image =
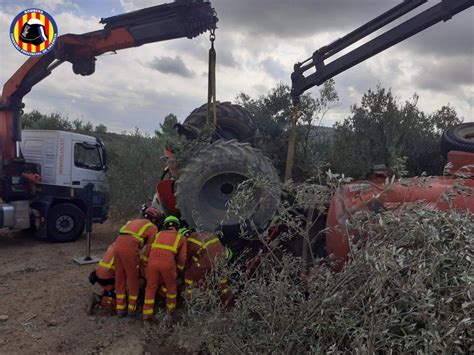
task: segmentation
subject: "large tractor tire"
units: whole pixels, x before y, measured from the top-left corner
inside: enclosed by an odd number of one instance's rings
[[[217,115],[216,132],[215,134],[218,139],[230,140],[235,139],[240,142],[249,143],[254,146],[257,143],[259,136],[258,128],[252,117],[245,109],[238,105],[231,104],[230,102],[217,102],[216,107],[216,117]],[[199,135],[202,130],[206,127],[207,121],[207,112],[208,106],[205,104],[191,112],[191,114],[187,117],[183,123],[183,126]]]
[[[279,181],[278,175],[270,160],[263,155],[261,151],[256,149],[245,143],[240,143],[235,140],[225,141],[220,139],[202,150],[195,156],[191,160],[181,172],[180,176],[176,183],[176,194],[177,205],[182,217],[192,226],[203,230],[212,232],[218,230],[223,231],[227,238],[232,234],[231,239],[239,232],[239,224],[243,217],[247,226],[249,221],[258,228],[264,228],[275,212],[279,197],[271,196],[257,188],[250,201],[245,202],[250,207],[238,215],[227,215],[227,202],[235,196],[239,184],[248,179],[250,174],[263,176],[272,184],[278,185]]]
[[[445,131],[442,137],[441,142],[441,148],[442,152],[446,154],[450,151],[454,150],[468,152],[474,152],[474,122],[468,122],[470,123],[465,123],[452,127]]]

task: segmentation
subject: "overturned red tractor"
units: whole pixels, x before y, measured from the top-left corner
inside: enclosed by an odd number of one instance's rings
[[[349,239],[355,234],[348,227],[348,222],[357,211],[370,211],[377,213],[391,210],[400,211],[408,205],[421,201],[436,209],[457,209],[474,213],[474,197],[468,193],[458,193],[460,184],[467,192],[474,187],[474,123],[465,123],[446,130],[442,139],[442,148],[447,155],[451,173],[446,176],[426,178],[422,185],[417,177],[386,185],[388,174],[381,170],[375,179],[352,182],[337,190],[332,197],[327,216],[320,219],[327,222],[311,230],[310,240],[314,255],[331,255],[334,260],[347,261],[350,250]],[[235,196],[239,184],[256,175],[261,175],[278,187],[279,178],[269,159],[264,156],[261,151],[246,143],[242,143],[235,139],[228,140],[218,139],[195,154],[181,170],[175,169],[173,152],[165,150],[170,169],[165,170],[162,179],[158,184],[153,204],[165,214],[177,214],[187,221],[193,227],[211,232],[219,230],[223,232],[227,241],[237,241],[241,227],[242,216],[234,216],[227,213],[228,202]],[[262,191],[256,189],[252,197],[254,201],[249,204],[255,207],[250,217],[254,226],[261,230],[268,228],[270,220],[277,209],[279,199],[274,196],[261,199]],[[227,103],[219,104],[221,114],[234,114],[233,119],[243,125],[240,114],[244,114],[243,109]],[[324,243],[316,243],[315,238],[324,230],[326,236]],[[245,114],[245,124],[254,125],[249,115]],[[189,124],[189,117],[179,129],[183,131]],[[224,130],[231,129],[223,124],[217,129]],[[294,245],[301,245],[301,240],[296,240]],[[229,125],[230,116],[225,116]],[[302,255],[300,251],[296,250],[296,255]],[[247,135],[246,139],[256,139]],[[244,244],[249,241],[239,240]],[[231,138],[242,138],[235,135]],[[340,268],[340,262],[336,268]]]
[[[179,214],[193,226],[212,232],[218,229],[224,232],[227,240],[235,240],[242,227],[239,223],[243,218],[227,214],[227,204],[236,193],[238,185],[253,175],[261,175],[277,186],[279,182],[278,175],[269,160],[257,149],[253,147],[258,140],[258,130],[250,115],[238,106],[222,102],[217,108],[217,119],[211,139],[213,143],[196,153],[181,170],[175,169],[173,153],[167,149],[165,153],[169,160],[169,176],[158,183],[154,203],[166,213]],[[314,237],[324,230],[326,236],[323,243],[312,243],[317,255],[331,255],[337,260],[347,260],[349,252],[349,238],[353,234],[346,225],[356,211],[368,210],[377,213],[386,210],[399,210],[416,201],[423,201],[437,209],[452,208],[474,212],[474,198],[469,194],[456,194],[456,188],[460,182],[455,175],[463,175],[462,183],[466,190],[474,188],[474,123],[466,123],[446,130],[442,140],[442,148],[451,166],[451,176],[429,178],[429,184],[420,187],[415,180],[393,183],[388,188],[384,186],[386,177],[351,183],[336,191],[332,199],[324,224],[310,230]],[[328,63],[329,58],[427,2],[426,0],[409,0],[402,3],[336,41],[315,51],[309,59],[295,65],[292,77],[292,94],[293,102],[297,109],[300,95],[305,91],[328,80],[340,73],[441,21],[445,21],[474,5],[473,0],[442,1],[353,50]],[[249,199],[254,199],[254,207],[247,216],[253,226],[262,229],[269,227],[268,223],[277,208],[280,199],[274,196],[261,200],[261,192],[257,188]],[[205,105],[190,114],[183,124],[176,127],[178,132],[187,139],[199,139],[207,124],[207,108]],[[454,192],[454,197],[448,201],[444,196]],[[314,73],[303,75],[308,69],[315,69]]]

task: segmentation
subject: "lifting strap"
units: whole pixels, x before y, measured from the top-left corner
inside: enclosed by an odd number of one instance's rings
[[[207,113],[207,124],[215,131],[217,119],[216,112],[216,52],[214,48],[215,34],[215,29],[210,29],[210,35],[211,47],[209,51],[209,60],[208,83],[208,90]]]

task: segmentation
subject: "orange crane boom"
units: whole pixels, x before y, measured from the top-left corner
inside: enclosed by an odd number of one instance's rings
[[[102,54],[127,48],[136,47],[150,43],[185,37],[192,38],[208,30],[216,28],[217,18],[214,10],[208,1],[200,0],[196,1],[188,0],[183,0],[177,2],[160,5],[100,20],[106,26],[100,30],[83,34],[66,34],[59,37],[53,50],[41,56],[29,58],[4,85],[0,107],[0,148],[2,160],[2,166],[8,165],[13,161],[21,161],[21,154],[19,150],[19,143],[21,139],[21,111],[23,107],[22,99],[35,85],[51,74],[52,70],[66,61],[72,63],[74,74],[89,75],[94,74],[96,57]]]

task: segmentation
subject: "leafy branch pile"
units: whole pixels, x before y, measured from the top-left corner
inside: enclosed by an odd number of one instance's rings
[[[193,298],[188,300],[187,310],[181,321],[170,329],[159,323],[153,331],[155,338],[158,331],[170,335],[164,342],[178,342],[184,350],[208,353],[340,353],[465,353],[472,352],[473,307],[472,294],[472,261],[474,249],[474,221],[471,214],[453,211],[438,211],[423,203],[416,203],[396,212],[388,211],[377,215],[366,212],[357,213],[349,226],[357,237],[351,239],[351,261],[338,274],[331,271],[326,261],[321,260],[312,267],[308,277],[300,277],[303,260],[283,255],[279,246],[274,243],[267,243],[268,251],[250,279],[237,265],[219,267],[207,282],[217,282],[222,272],[233,277],[233,289],[238,291],[235,308],[223,311],[216,290],[195,290]]]

